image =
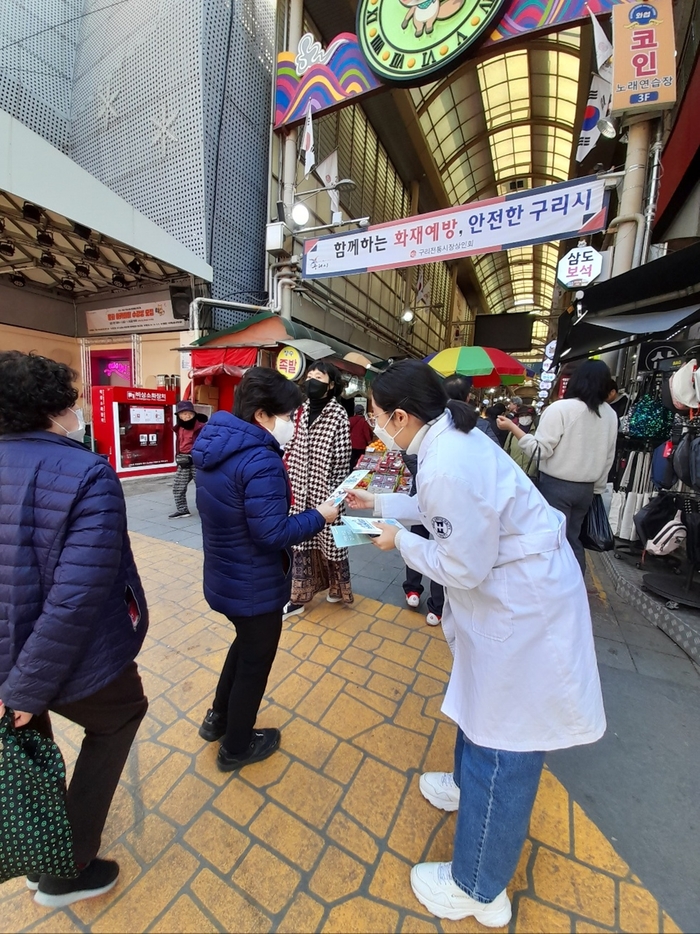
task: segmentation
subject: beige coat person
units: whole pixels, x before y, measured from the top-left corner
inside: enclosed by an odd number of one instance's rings
[[[395,541],[403,559],[410,566],[446,588],[443,628],[454,655],[453,668],[442,709],[476,745],[511,751],[546,751],[594,742],[603,735],[606,725],[586,589],[577,561],[566,539],[563,516],[550,506],[509,456],[480,431],[459,432],[447,412],[425,433],[418,455],[417,494],[413,499],[399,493],[376,497],[376,514],[426,526],[434,538],[428,541],[402,528]]]

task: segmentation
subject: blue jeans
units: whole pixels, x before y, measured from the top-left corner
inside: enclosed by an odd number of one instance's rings
[[[482,903],[490,903],[507,887],[515,871],[527,833],[545,756],[544,752],[512,752],[481,747],[474,744],[458,729],[455,751],[454,780],[461,790],[455,835],[451,874],[456,884],[471,897]]]

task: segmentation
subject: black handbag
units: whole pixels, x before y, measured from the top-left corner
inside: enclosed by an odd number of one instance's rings
[[[72,831],[66,808],[66,767],[57,744],[31,728],[14,728],[14,714],[7,709],[5,715],[0,721],[0,883],[30,873],[44,873],[65,878],[74,878],[78,873],[73,854]]]
[[[614,549],[614,538],[601,494],[595,494],[591,505],[583,523],[580,535],[580,540],[585,549],[598,552],[610,551]]]

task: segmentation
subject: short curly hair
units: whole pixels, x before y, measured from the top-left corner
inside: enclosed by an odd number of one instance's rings
[[[79,394],[73,384],[79,375],[66,365],[33,353],[26,354],[18,351],[0,352],[0,435],[45,430],[50,427],[50,419],[75,404]]]

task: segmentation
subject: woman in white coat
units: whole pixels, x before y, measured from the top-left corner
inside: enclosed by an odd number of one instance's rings
[[[506,888],[515,870],[526,835],[546,751],[598,741],[606,727],[586,591],[581,573],[565,534],[563,516],[551,507],[507,454],[481,432],[474,430],[477,414],[464,403],[447,399],[440,378],[426,364],[406,360],[391,367],[373,382],[375,433],[389,446],[418,455],[417,494],[413,499],[401,494],[378,496],[357,492],[347,497],[351,508],[374,507],[376,515],[424,525],[433,535],[432,540],[386,525],[374,545],[385,550],[397,547],[406,564],[446,587],[443,627],[455,659],[442,710],[458,724],[453,773],[424,773],[419,784],[423,795],[438,808],[458,811],[452,863],[423,863],[412,868],[411,881],[416,896],[434,915],[455,920],[471,916],[489,927],[507,924],[512,914]]]

